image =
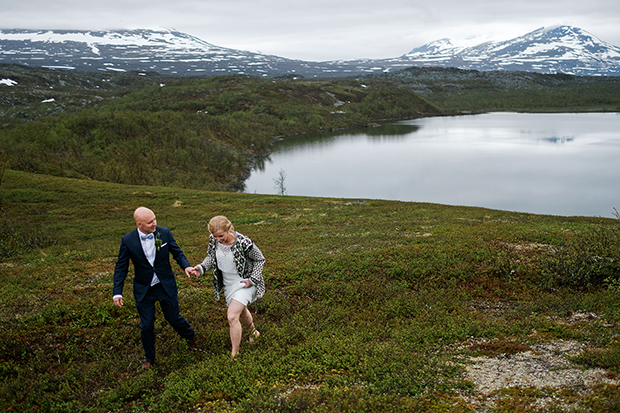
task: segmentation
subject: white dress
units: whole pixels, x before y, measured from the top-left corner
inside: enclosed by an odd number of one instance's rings
[[[256,287],[244,288],[245,283],[241,282],[243,280],[239,275],[234,262],[230,244],[229,246],[217,242],[216,252],[217,266],[223,272],[224,289],[227,305],[230,306],[231,300],[234,299],[246,306],[255,300],[256,292]]]

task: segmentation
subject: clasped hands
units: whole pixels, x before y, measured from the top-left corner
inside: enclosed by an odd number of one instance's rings
[[[193,276],[197,278],[200,276],[200,271],[197,266],[193,267],[188,267],[184,270],[189,279]],[[248,288],[252,287],[252,282],[248,279],[244,279],[240,281],[240,282],[244,284],[244,288]]]
[[[200,271],[198,270],[198,266],[194,266],[196,267],[189,267],[185,268],[185,272],[188,278],[190,278],[193,276],[197,278],[200,276]]]

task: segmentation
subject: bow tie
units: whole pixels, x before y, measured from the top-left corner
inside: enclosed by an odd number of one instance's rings
[[[142,241],[146,241],[147,240],[155,238],[153,234],[149,234],[147,235],[141,235],[141,237]]]

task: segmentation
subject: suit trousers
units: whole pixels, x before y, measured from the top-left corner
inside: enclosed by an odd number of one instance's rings
[[[195,333],[192,327],[180,313],[178,301],[178,296],[170,297],[160,283],[150,287],[142,300],[135,304],[140,318],[140,323],[142,344],[145,352],[146,361],[153,363],[155,359],[155,332],[154,328],[155,322],[155,303],[159,302],[164,317],[181,337],[187,340],[193,340]]]

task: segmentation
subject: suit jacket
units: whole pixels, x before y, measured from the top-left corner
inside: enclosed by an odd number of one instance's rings
[[[190,266],[190,264],[168,228],[157,227],[154,235],[160,238],[162,242],[160,247],[155,256],[154,265],[151,265],[145,256],[137,229],[125,235],[122,240],[114,273],[114,282],[113,295],[122,295],[125,280],[127,276],[130,259],[134,266],[134,278],[133,285],[135,302],[140,302],[146,294],[155,272],[167,294],[174,298],[177,294],[177,287],[174,273],[171,266],[169,257],[170,253],[182,269]]]

